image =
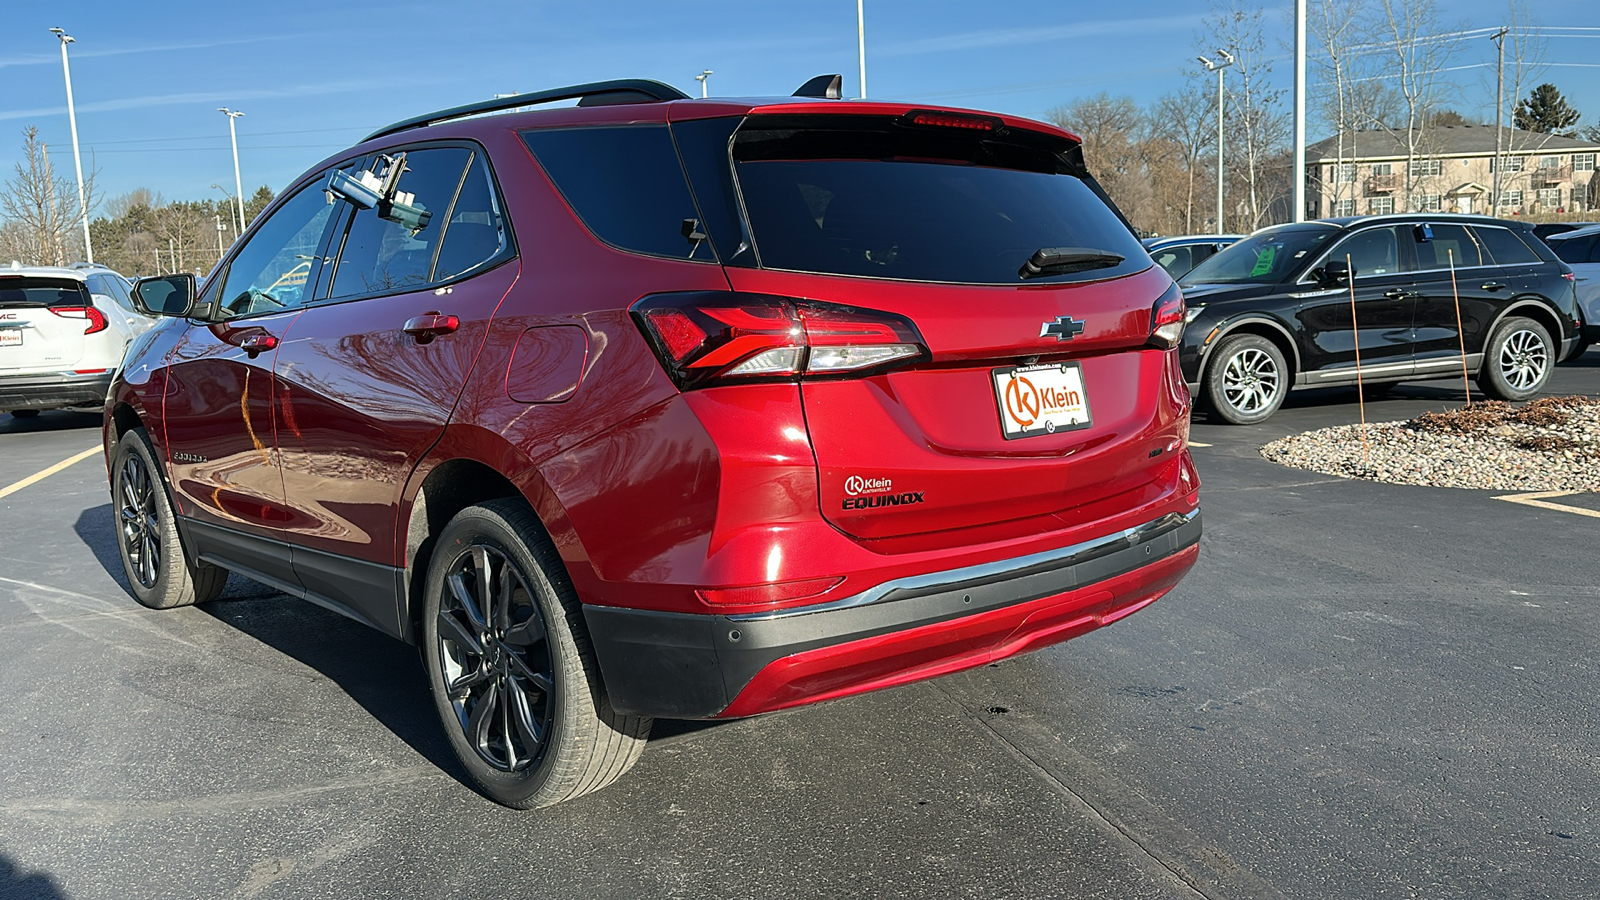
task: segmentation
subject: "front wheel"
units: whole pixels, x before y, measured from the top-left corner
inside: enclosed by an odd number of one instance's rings
[[[1546,384],[1554,367],[1556,350],[1550,335],[1542,325],[1530,319],[1512,316],[1503,321],[1490,336],[1478,376],[1478,386],[1492,398],[1508,401],[1524,401],[1536,396]]]
[[[481,792],[501,804],[522,809],[549,806],[605,787],[626,772],[639,757],[652,724],[650,718],[617,714],[610,706],[583,622],[580,605],[554,548],[528,506],[516,500],[497,500],[463,510],[443,529],[428,569],[423,627],[425,656],[431,692],[452,748]]]
[[[1209,410],[1228,423],[1238,425],[1255,424],[1266,420],[1280,407],[1289,389],[1288,368],[1283,353],[1272,341],[1255,334],[1239,334],[1224,339],[1212,353],[1206,367],[1203,391]]]
[[[137,428],[125,433],[118,439],[112,465],[112,490],[119,550],[131,592],[140,604],[154,609],[166,609],[210,601],[221,593],[227,581],[227,570],[204,563],[190,564],[181,547],[171,503],[145,429]]]

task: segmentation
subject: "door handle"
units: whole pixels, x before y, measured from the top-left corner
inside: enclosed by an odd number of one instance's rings
[[[408,320],[403,327],[404,332],[413,336],[417,343],[424,344],[431,342],[434,338],[440,335],[453,333],[459,329],[459,320],[457,316],[442,314],[436,311],[432,311]]]
[[[238,344],[252,360],[261,353],[273,350],[278,346],[278,339],[270,334],[259,332],[244,337]]]
[[[1400,300],[1412,296],[1411,292],[1400,289],[1391,289],[1383,294],[1384,297],[1393,300]]]
[[[1496,292],[1504,289],[1506,285],[1494,282],[1489,282],[1482,285],[1480,289],[1491,292]]]

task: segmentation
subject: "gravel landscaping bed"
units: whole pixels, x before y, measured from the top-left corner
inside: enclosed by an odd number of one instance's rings
[[[1333,475],[1413,485],[1508,491],[1600,491],[1600,400],[1582,397],[1543,398],[1519,407],[1494,400],[1440,413],[1428,413],[1408,421],[1369,424],[1366,428],[1366,460],[1360,424],[1321,429],[1277,440],[1262,448],[1262,456],[1276,463]]]

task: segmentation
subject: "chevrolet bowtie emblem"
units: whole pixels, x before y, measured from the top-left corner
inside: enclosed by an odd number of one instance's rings
[[[1067,315],[1042,324],[1039,337],[1055,336],[1058,341],[1068,341],[1083,332],[1086,323],[1082,320],[1076,320]]]

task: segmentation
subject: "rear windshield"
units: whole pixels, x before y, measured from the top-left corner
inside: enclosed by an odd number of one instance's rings
[[[899,125],[896,120],[865,116],[758,118],[748,118],[733,140],[734,168],[756,254],[763,268],[891,279],[957,283],[1020,284],[1022,267],[1041,249],[1071,248],[1124,258],[1031,279],[1042,282],[1095,280],[1128,274],[1151,266],[1142,246],[1110,207],[1075,170],[1068,142],[1033,133],[992,136],[950,129]]]
[[[79,307],[91,305],[91,299],[83,282],[73,279],[23,276],[19,277],[0,275],[0,308],[38,307]]]
[[[1575,263],[1586,263],[1595,260],[1594,249],[1600,238],[1600,233],[1570,238],[1548,240],[1547,244],[1562,261],[1570,264]]]

